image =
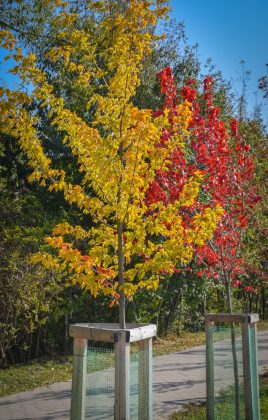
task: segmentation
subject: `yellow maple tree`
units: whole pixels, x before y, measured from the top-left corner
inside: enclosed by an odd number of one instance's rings
[[[152,32],[158,20],[166,17],[168,10],[165,0],[151,1],[131,0],[124,2],[108,0],[88,2],[88,8],[98,16],[98,22],[103,31],[103,38],[98,49],[93,35],[83,30],[73,29],[72,24],[78,17],[69,7],[69,1],[48,1],[49,5],[56,8],[55,21],[59,29],[57,47],[53,47],[48,53],[49,60],[60,61],[69,72],[73,72],[73,84],[90,94],[89,109],[95,110],[91,125],[65,106],[64,98],[57,96],[45,73],[37,66],[35,54],[24,55],[13,35],[7,31],[1,31],[1,46],[9,50],[9,57],[17,62],[12,71],[20,77],[22,88],[17,90],[0,89],[1,131],[17,138],[33,170],[29,181],[36,181],[50,190],[61,191],[69,204],[78,206],[82,213],[90,219],[91,228],[87,229],[64,222],[56,226],[46,241],[56,251],[52,254],[40,252],[32,258],[48,267],[55,265],[68,272],[73,281],[96,296],[100,292],[119,300],[119,318],[121,328],[125,328],[125,300],[142,287],[154,288],[158,286],[161,270],[171,274],[178,262],[188,263],[193,255],[193,244],[200,245],[211,238],[221,212],[221,208],[207,209],[206,215],[193,215],[193,228],[184,233],[179,212],[181,206],[191,206],[197,198],[202,180],[202,174],[197,171],[184,187],[180,200],[166,206],[158,204],[147,206],[145,200],[148,189],[158,170],[168,167],[170,156],[178,145],[182,147],[188,135],[188,124],[191,117],[191,107],[187,101],[180,104],[176,123],[177,131],[170,139],[165,148],[158,147],[163,130],[169,127],[168,110],[155,118],[151,110],[134,107],[132,100],[140,83],[139,75],[144,57],[149,53],[157,37]],[[82,179],[80,184],[73,184],[64,170],[53,167],[52,161],[45,152],[38,130],[39,116],[29,110],[34,101],[47,109],[51,124],[62,136],[62,140],[70,149],[77,162]],[[77,244],[82,240],[87,243],[87,253],[83,252]],[[27,94],[23,86],[31,84],[31,92]]]

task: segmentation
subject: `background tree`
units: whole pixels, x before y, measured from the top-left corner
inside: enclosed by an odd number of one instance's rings
[[[263,92],[264,98],[268,99],[268,80],[267,73],[266,75],[261,77],[259,80],[259,90],[260,88]],[[266,64],[266,74],[268,71],[268,64]]]
[[[0,246],[0,303],[1,307],[0,326],[1,335],[0,346],[0,363],[32,357],[32,349],[28,346],[27,339],[38,327],[46,322],[49,309],[53,300],[62,289],[62,281],[58,272],[44,270],[41,266],[33,267],[28,260],[29,254],[38,250],[44,236],[51,227],[51,217],[36,196],[30,192],[22,181],[22,175],[17,173],[21,170],[19,160],[18,146],[8,139],[3,137],[0,144],[2,163],[0,169],[0,208],[1,226],[0,231],[1,235]],[[15,354],[10,351],[14,345],[21,346],[20,354]]]
[[[267,134],[258,108],[257,108],[252,119],[243,122],[240,126],[241,133],[247,140],[251,147],[255,169],[255,176],[250,185],[250,189],[255,189],[257,194],[262,198],[256,206],[250,219],[245,233],[241,251],[246,265],[245,267],[247,275],[240,283],[238,292],[243,298],[245,311],[254,311],[258,312],[264,317],[265,313],[267,286],[267,229],[268,225],[267,198]]]

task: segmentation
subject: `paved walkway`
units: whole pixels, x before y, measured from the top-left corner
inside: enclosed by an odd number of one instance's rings
[[[205,399],[205,346],[199,346],[185,351],[154,358],[154,376],[153,380],[154,392],[154,420],[160,420],[166,418],[171,412],[181,409],[186,403],[200,401]],[[67,382],[58,383],[45,387],[39,388],[33,391],[19,393],[0,399],[0,420],[69,420],[71,381]],[[227,341],[221,341],[216,344],[215,369],[216,390],[229,385],[232,381],[232,368],[230,347]],[[259,369],[261,373],[268,365],[268,331],[258,333]],[[241,372],[242,362],[241,357],[239,360],[239,367]],[[239,349],[240,344],[238,339],[237,345]]]

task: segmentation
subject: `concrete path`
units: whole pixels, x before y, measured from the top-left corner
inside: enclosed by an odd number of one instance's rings
[[[174,411],[179,410],[186,404],[190,402],[197,402],[205,399],[205,346],[199,346],[185,351],[154,358],[154,376],[153,380],[154,402],[154,420],[160,420],[166,418]],[[69,420],[71,381],[66,382],[58,383],[32,391],[15,394],[0,399],[0,420]],[[230,352],[230,346],[226,340],[216,343],[215,368],[216,391],[232,383],[232,366]],[[261,372],[268,367],[268,331],[258,333],[259,370]],[[242,362],[240,357],[239,362],[239,367],[241,372]],[[98,417],[104,420],[106,417]],[[240,345],[238,340],[237,347]]]
[[[154,420],[160,420],[166,418],[168,414],[181,409],[185,405],[191,402],[205,401],[206,395],[205,347],[206,346],[198,346],[185,351],[155,358],[154,361]],[[234,384],[230,339],[214,344],[215,353],[214,358],[215,391],[216,393],[221,389]],[[262,373],[268,366],[268,331],[258,333],[258,342],[259,372]],[[242,377],[242,361],[241,340],[237,339],[236,343],[237,347],[239,374]]]

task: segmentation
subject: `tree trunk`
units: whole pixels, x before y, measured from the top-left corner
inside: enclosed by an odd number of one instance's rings
[[[258,313],[259,311],[259,292],[256,297],[255,304],[255,312]]]
[[[171,304],[168,316],[166,317],[165,330],[164,334],[165,336],[166,337],[168,333],[168,329],[169,329],[171,323],[172,317],[173,316],[177,306],[180,297],[180,302],[182,302],[182,298],[181,291],[177,291],[177,293],[171,303]]]
[[[12,350],[11,349],[7,349],[6,353],[7,353],[12,365],[16,364],[14,363],[16,362],[12,353]],[[5,360],[5,366],[6,364],[6,359],[5,354],[3,360]]]
[[[123,226],[121,222],[118,222],[117,228],[118,238],[118,276],[120,289],[119,310],[119,325],[121,329],[125,329],[126,327],[125,314],[125,294],[123,288],[122,288],[124,284],[124,264],[123,243]]]
[[[170,281],[170,277],[166,280],[165,287],[163,289],[161,296],[156,312],[155,325],[156,323],[157,335],[159,332],[159,321],[161,309],[164,301],[165,294],[168,288]]]
[[[32,346],[32,335],[33,337],[32,331],[28,337],[29,349],[28,348],[27,362],[29,362],[31,358]]]
[[[68,347],[69,331],[69,326],[68,315],[66,312],[64,315],[65,334],[64,341],[64,354],[67,354],[68,352]]]
[[[41,328],[40,325],[37,332],[36,341],[35,356],[36,360],[38,358],[39,354],[40,342]]]
[[[235,392],[235,418],[236,420],[240,420],[240,390],[239,377],[238,366],[236,345],[235,328],[234,323],[231,323],[231,335],[232,353],[234,370]],[[229,313],[232,314],[232,300],[230,287],[230,283],[229,280],[226,284],[227,299],[228,309]]]
[[[265,319],[266,311],[265,309],[266,303],[265,289],[266,288],[262,287],[262,315],[263,319]]]

